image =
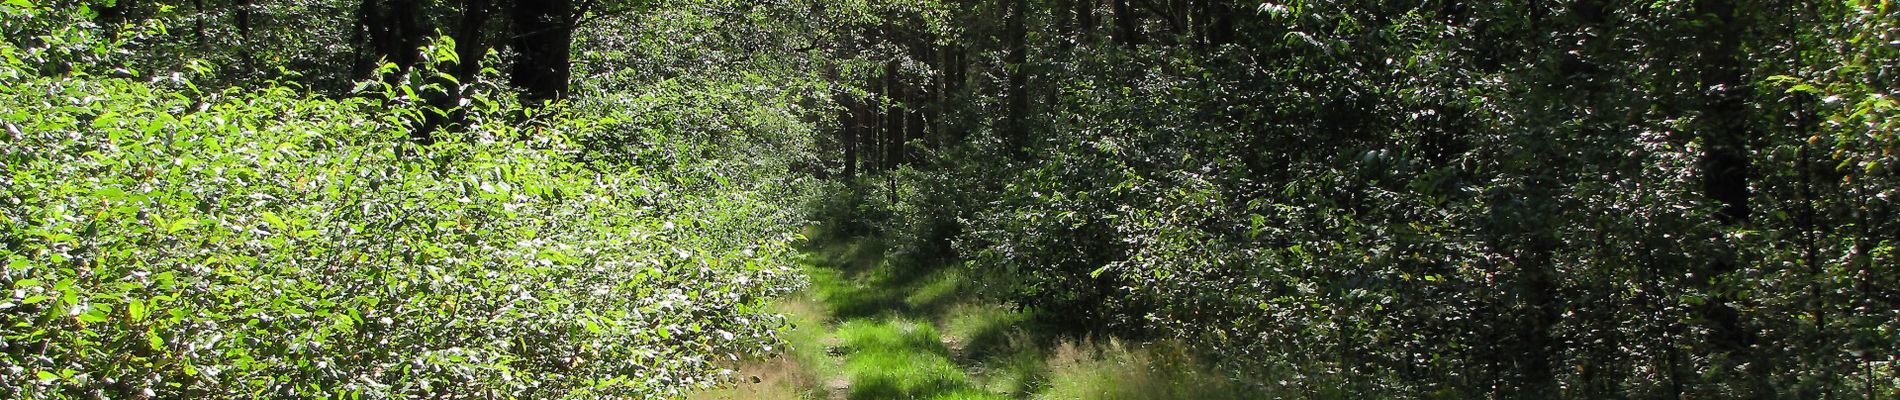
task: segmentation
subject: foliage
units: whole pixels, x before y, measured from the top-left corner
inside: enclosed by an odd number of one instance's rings
[[[445,113],[415,99],[431,86],[367,84],[373,96],[330,98],[310,95],[289,82],[223,90],[199,88],[194,73],[141,74],[85,63],[57,72],[34,60],[63,59],[63,43],[86,46],[92,38],[54,33],[0,47],[0,123],[5,129],[0,186],[0,250],[7,296],[0,303],[0,391],[10,398],[495,397],[509,398],[662,396],[716,383],[721,360],[763,351],[774,343],[780,319],[762,308],[767,300],[797,286],[799,279],[787,263],[797,217],[774,200],[772,182],[730,181],[712,171],[574,161],[581,150],[563,133],[598,129],[609,116],[557,111],[538,124],[514,125],[522,110],[506,100],[473,95],[468,130],[426,147],[409,144],[409,129],[427,113]],[[8,22],[51,18],[9,2]]]
[[[950,25],[974,27],[949,43],[976,49],[971,60],[940,64],[975,75],[942,101],[946,124],[971,131],[918,139],[937,143],[919,163],[865,181],[888,180],[898,233],[895,248],[927,248],[948,241],[976,276],[1005,276],[1015,303],[1077,333],[1179,338],[1229,364],[1287,375],[1273,391],[1311,396],[1568,398],[1779,397],[1880,398],[1900,390],[1892,295],[1896,212],[1891,87],[1897,14],[1887,3],[1742,1],[1632,3],[1583,1],[1519,3],[1371,2],[1109,2],[1116,6],[1059,1],[948,7]],[[981,25],[1018,12],[1028,20],[1027,57],[1013,62],[1008,28]],[[1009,115],[1028,115],[1025,141],[1012,145]],[[1029,88],[1011,90],[1020,75]]]

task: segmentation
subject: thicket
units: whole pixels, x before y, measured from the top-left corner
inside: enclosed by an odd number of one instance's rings
[[[843,101],[832,167],[857,184],[829,207],[840,231],[895,235],[912,255],[966,259],[973,276],[999,277],[997,291],[1076,333],[1179,338],[1259,377],[1252,385],[1309,397],[1576,398],[1885,398],[1900,394],[1900,271],[1900,177],[1893,92],[1900,52],[1900,11],[1886,1],[1629,1],[1477,2],[1024,1],[941,3],[887,10],[889,20],[942,20],[940,30],[862,26],[864,40],[900,48],[887,71],[861,83],[868,95]]]
[[[287,69],[275,78],[238,78],[203,61],[151,62],[152,52],[177,38],[164,17],[102,27],[96,9],[14,1],[4,3],[0,71],[0,283],[0,398],[542,398],[667,397],[720,382],[734,359],[773,351],[781,320],[762,305],[802,283],[790,258],[801,216],[790,207],[804,187],[783,174],[791,156],[728,164],[720,157],[796,147],[753,132],[776,132],[797,110],[716,87],[681,87],[642,82],[639,98],[592,97],[541,107],[524,106],[498,84],[495,70],[460,81],[446,73],[460,61],[450,38],[419,48],[421,61],[409,69],[391,63],[347,93],[324,94]],[[460,127],[436,132],[426,146],[415,139],[422,122],[453,114]],[[461,101],[449,109],[430,99],[452,90]]]
[[[666,396],[717,377],[717,359],[768,349],[776,319],[757,306],[800,280],[786,267],[793,231],[813,214],[831,223],[823,234],[884,236],[903,255],[957,263],[965,275],[1070,335],[1175,339],[1252,376],[1249,390],[1312,397],[1686,398],[1883,398],[1900,396],[1900,206],[1894,84],[1900,61],[1900,10],[1885,0],[1455,1],[1008,0],[775,1],[351,0],[248,1],[14,0],[1,2],[0,89],[0,255],[7,266],[0,308],[0,395],[11,397],[541,397]]]

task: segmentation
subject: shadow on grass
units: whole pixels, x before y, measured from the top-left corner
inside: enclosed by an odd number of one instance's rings
[[[841,320],[889,316],[921,318],[939,314],[949,305],[961,300],[964,281],[960,271],[947,264],[923,264],[903,262],[887,257],[885,246],[873,240],[861,239],[838,244],[824,245],[808,250],[813,267],[808,270],[814,295],[828,306],[832,316]]]
[[[850,399],[1001,399],[974,386],[964,371],[950,360],[948,351],[934,327],[926,322],[897,319],[879,321],[859,320],[845,323],[838,328],[838,335],[847,349],[845,369],[852,380]]]
[[[1068,336],[1035,315],[980,293],[987,284],[1007,284],[1006,277],[969,276],[970,272],[954,263],[920,262],[890,255],[884,245],[870,238],[809,244],[806,250],[812,307],[806,314],[822,314],[830,336],[825,342],[837,370],[826,374],[849,384],[832,393],[853,399],[1180,399],[1212,400],[1274,397],[1240,381],[1238,372],[1218,370],[1177,343],[1128,343],[1112,339],[1094,340]]]

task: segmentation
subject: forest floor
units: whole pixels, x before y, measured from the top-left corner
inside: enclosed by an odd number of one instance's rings
[[[805,256],[811,287],[776,304],[792,324],[785,337],[789,347],[773,359],[748,361],[739,366],[737,386],[692,394],[693,399],[1200,399],[1256,398],[1242,394],[1232,379],[1190,356],[1183,346],[1170,343],[1134,343],[1115,339],[1079,340],[1053,334],[1028,314],[981,295],[981,279],[968,279],[954,265],[910,265],[886,256],[883,246],[872,240],[856,240],[811,248]]]

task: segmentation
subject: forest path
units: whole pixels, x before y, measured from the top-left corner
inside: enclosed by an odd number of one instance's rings
[[[742,364],[738,386],[693,394],[694,399],[822,399],[839,400],[904,399],[1197,399],[1256,398],[1239,396],[1232,382],[1198,362],[1177,344],[1128,344],[1118,340],[1080,341],[1059,337],[1027,315],[981,294],[984,279],[972,279],[954,265],[917,265],[888,257],[882,245],[874,240],[855,240],[811,247],[807,252],[806,269],[812,285],[775,305],[793,325],[784,335],[788,346],[779,357]]]
[[[743,365],[739,387],[697,394],[693,398],[714,399],[999,399],[1028,398],[1030,385],[1009,382],[992,364],[972,357],[972,342],[996,347],[1010,344],[1005,332],[1028,320],[998,304],[983,302],[954,268],[901,265],[886,257],[883,246],[871,240],[853,240],[807,250],[805,267],[812,284],[805,290],[778,303],[777,311],[786,314],[793,326],[784,334],[789,348],[777,359]]]

